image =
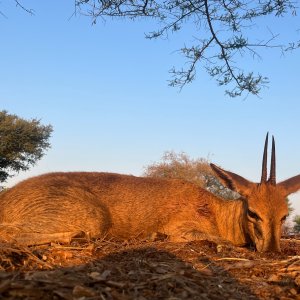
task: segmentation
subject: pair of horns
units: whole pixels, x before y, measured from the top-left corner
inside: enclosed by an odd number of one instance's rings
[[[270,176],[268,181],[267,178],[267,158],[268,138],[268,133],[267,133],[265,141],[263,157],[262,165],[262,169],[261,184],[264,183],[269,183],[272,185],[276,185],[276,166],[275,147],[275,143],[274,136],[272,136],[272,146],[271,159]]]

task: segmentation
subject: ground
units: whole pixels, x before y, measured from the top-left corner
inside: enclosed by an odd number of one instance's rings
[[[282,253],[257,253],[254,249],[238,248],[230,244],[207,241],[198,241],[186,243],[172,243],[161,240],[149,242],[119,242],[111,240],[102,240],[86,242],[75,241],[69,246],[56,244],[32,247],[22,247],[12,244],[0,243],[0,299],[105,299],[129,300],[164,299],[174,300],[181,299],[285,299],[300,299],[300,240],[295,237],[289,237],[281,240]]]

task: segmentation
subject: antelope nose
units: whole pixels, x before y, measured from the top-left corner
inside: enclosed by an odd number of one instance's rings
[[[278,239],[274,236],[276,235],[272,235],[270,240],[266,243],[265,242],[265,247],[262,247],[265,249],[262,251],[266,252],[268,251],[271,252],[281,252],[280,245],[280,238]]]

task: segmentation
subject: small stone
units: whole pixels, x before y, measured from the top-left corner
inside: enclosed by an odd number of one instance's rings
[[[88,274],[90,278],[95,279],[93,280],[98,280],[102,281],[103,279],[100,273],[98,272],[92,272]]]
[[[273,290],[275,294],[280,294],[282,292],[282,288],[278,286],[274,286],[274,289]]]
[[[295,296],[299,294],[298,293],[296,289],[294,288],[293,288],[289,290],[290,293]]]
[[[218,253],[222,252],[223,248],[223,246],[221,245],[217,245],[216,249],[217,247],[217,250]]]
[[[84,286],[76,285],[73,289],[73,294],[74,298],[88,297],[92,297],[96,296],[96,292],[92,289]]]
[[[181,294],[181,298],[184,299],[188,298],[189,297],[189,293],[187,291],[183,291]]]
[[[206,268],[204,269],[203,269],[199,271],[201,275],[210,276],[214,275],[213,274],[213,271],[207,268]]]
[[[107,279],[108,275],[109,277],[111,273],[111,270],[105,270],[101,275],[101,276],[103,279]]]
[[[107,278],[111,273],[111,271],[110,270],[106,270],[101,274],[98,272],[92,272],[88,274],[90,278],[91,278],[95,281],[97,281],[102,282],[107,280]]]
[[[280,277],[279,276],[275,274],[271,274],[267,280],[269,282],[276,282],[280,281]]]

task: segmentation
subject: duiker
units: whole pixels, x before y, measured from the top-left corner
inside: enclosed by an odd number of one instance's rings
[[[167,180],[106,173],[91,173],[77,172],[46,174],[23,181],[0,195],[0,238],[28,245],[47,243],[52,241],[69,242],[73,236],[83,233],[93,238],[105,236],[124,239],[148,237],[156,233],[162,233],[168,235],[171,241],[185,241],[216,237],[228,240],[237,245],[254,244],[258,251],[280,251],[281,226],[288,213],[286,197],[300,188],[300,175],[276,184],[275,173],[275,145],[273,139],[270,177],[267,181],[267,136],[265,144],[261,182],[257,184],[251,182],[238,175],[224,170],[212,164],[212,168],[223,182],[231,189],[238,192],[242,197],[237,200],[223,200],[189,182],[173,179]]]

